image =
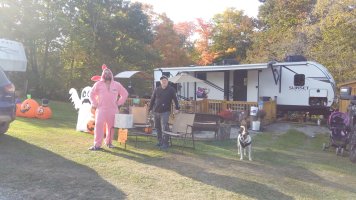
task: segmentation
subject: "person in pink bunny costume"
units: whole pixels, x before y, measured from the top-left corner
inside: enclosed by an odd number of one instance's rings
[[[97,82],[93,86],[90,95],[90,99],[92,103],[92,113],[95,113],[94,143],[94,145],[88,149],[93,151],[101,149],[102,142],[104,135],[104,128],[106,124],[106,133],[105,144],[110,148],[115,148],[112,144],[113,135],[114,133],[110,131],[114,124],[115,115],[118,111],[118,106],[123,105],[128,97],[128,93],[126,89],[118,82],[113,80],[113,75],[110,69],[109,70],[105,64],[101,66],[103,71],[101,76],[96,76],[92,77],[92,80]],[[118,100],[118,95],[120,97]]]

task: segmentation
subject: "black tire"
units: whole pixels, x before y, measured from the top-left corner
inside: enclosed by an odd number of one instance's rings
[[[356,144],[354,145],[350,148],[349,157],[351,162],[356,163]]]
[[[0,136],[7,132],[7,131],[9,128],[9,122],[2,122],[4,123],[0,123]]]
[[[351,134],[350,147],[349,158],[351,162],[356,163],[356,125],[354,125],[352,135]]]
[[[336,156],[340,155],[339,154],[339,150],[338,146],[335,150]]]

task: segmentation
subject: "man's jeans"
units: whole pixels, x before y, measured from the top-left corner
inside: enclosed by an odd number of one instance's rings
[[[167,135],[163,134],[162,133],[163,130],[168,130],[168,122],[170,114],[170,112],[166,112],[160,113],[155,112],[154,115],[155,127],[157,131],[157,138],[160,146],[164,146],[168,147],[168,139],[169,139]]]

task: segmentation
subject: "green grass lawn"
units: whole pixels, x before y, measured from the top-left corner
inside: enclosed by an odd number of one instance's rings
[[[94,152],[86,150],[93,144],[93,135],[75,131],[77,112],[70,103],[50,102],[54,114],[52,119],[46,120],[19,118],[12,124],[7,134],[0,137],[0,200],[7,199],[188,199],[332,199],[356,199],[356,165],[351,163],[347,157],[337,157],[333,151],[324,152],[321,150],[323,142],[327,142],[328,138],[327,134],[319,134],[314,138],[309,137],[299,131],[291,130],[283,134],[268,133],[264,132],[253,137],[253,161],[240,161],[237,155],[236,140],[198,142],[195,150],[185,149],[182,153],[181,149],[175,147],[166,151],[161,151],[154,146],[155,142],[148,143],[140,142],[138,147],[134,148],[134,138],[130,138],[126,150],[116,142],[114,144],[117,148]]]

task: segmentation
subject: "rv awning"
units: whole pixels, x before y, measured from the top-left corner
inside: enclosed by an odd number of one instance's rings
[[[124,71],[119,73],[114,76],[116,78],[130,78],[134,76],[136,76],[140,78],[149,79],[153,79],[153,77],[146,73],[141,71]]]
[[[164,71],[169,70],[169,71],[174,70],[184,72],[190,72],[209,71],[217,71],[236,70],[246,70],[263,69],[268,68],[267,63],[262,63],[258,64],[249,64],[231,65],[211,66],[200,66],[180,67],[176,67],[162,68],[158,68],[154,70],[160,70]]]
[[[0,67],[5,71],[26,71],[27,61],[23,45],[21,43],[13,41],[2,39],[0,39]]]

